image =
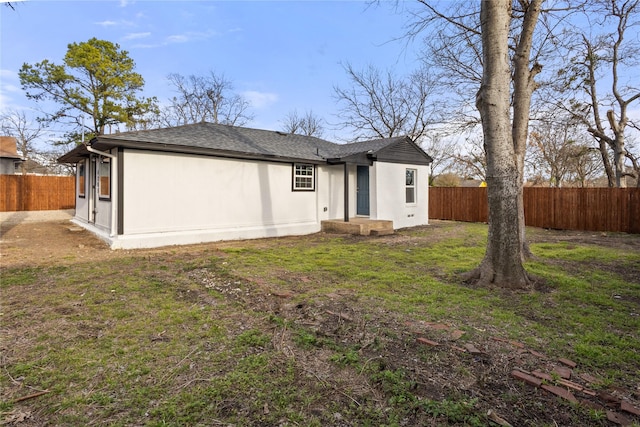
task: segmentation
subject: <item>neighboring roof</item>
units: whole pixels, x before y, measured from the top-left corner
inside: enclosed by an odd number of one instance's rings
[[[484,182],[484,181],[476,179],[465,179],[461,181],[461,187],[481,187]]]
[[[114,147],[119,147],[185,153],[207,154],[226,157],[283,161],[301,161],[313,163],[325,163],[329,160],[339,161],[348,157],[374,155],[395,144],[401,143],[405,144],[410,143],[422,154],[423,161],[431,162],[431,158],[407,137],[374,140],[340,145],[319,138],[274,131],[231,126],[209,123],[200,123],[169,128],[130,132],[99,136],[91,141],[89,145],[98,150],[107,150]],[[60,158],[59,162],[76,162],[90,154],[82,144]]]
[[[14,137],[4,136],[0,136],[0,157],[5,158],[22,160],[21,156],[17,154],[17,139]]]

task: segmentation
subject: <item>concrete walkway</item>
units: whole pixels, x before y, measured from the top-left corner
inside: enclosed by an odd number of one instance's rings
[[[37,211],[24,211],[4,212],[0,212],[0,223],[5,224],[15,224],[23,222],[36,222],[59,221],[70,220],[73,216],[75,212],[74,208],[69,210],[59,210]]]

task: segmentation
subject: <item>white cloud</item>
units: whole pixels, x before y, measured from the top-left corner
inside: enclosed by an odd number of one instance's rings
[[[117,26],[118,24],[118,23],[114,21],[106,20],[105,21],[97,22],[94,24],[99,25],[104,27]]]
[[[14,71],[6,69],[0,69],[0,112],[4,111],[12,107],[11,102],[13,101],[12,94],[17,94],[21,92],[21,89],[19,85],[19,81],[17,73]]]
[[[18,86],[13,85],[9,84],[4,84],[2,89],[3,91],[16,93],[21,91],[21,88]]]
[[[180,35],[172,35],[167,37],[166,39],[167,43],[184,43],[189,41],[189,37],[186,35],[182,34]]]
[[[242,91],[242,96],[248,100],[254,108],[264,108],[273,104],[278,101],[278,95],[273,93],[253,91]]]
[[[18,76],[16,72],[12,70],[6,69],[0,69],[0,79],[6,80],[7,79],[18,79]]]
[[[148,49],[157,48],[162,46],[165,44],[145,44],[139,43],[131,46],[131,48],[140,49]]]
[[[131,21],[122,20],[118,21],[109,20],[105,20],[103,21],[96,22],[93,24],[98,25],[104,27],[130,27],[136,25]]]
[[[207,31],[205,32],[190,32],[168,36],[166,39],[166,44],[175,43],[184,43],[194,41],[205,40],[218,34],[214,31]]]
[[[123,40],[133,40],[145,38],[151,36],[151,32],[142,32],[138,33],[130,33],[123,37]]]
[[[3,113],[15,107],[12,103],[13,99],[12,97],[7,94],[10,91],[5,91],[6,87],[3,87],[0,91],[0,113]]]

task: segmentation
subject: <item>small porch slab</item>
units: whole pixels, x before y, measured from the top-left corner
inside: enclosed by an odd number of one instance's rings
[[[389,220],[373,220],[368,218],[358,217],[354,218],[350,218],[348,222],[341,220],[325,220],[321,222],[321,229],[323,232],[332,233],[348,234],[368,236],[376,236],[394,234],[393,221]]]

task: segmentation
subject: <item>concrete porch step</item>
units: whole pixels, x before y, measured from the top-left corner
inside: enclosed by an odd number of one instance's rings
[[[374,229],[370,230],[370,236],[381,236],[390,235],[394,234],[394,230],[392,229]]]
[[[374,220],[367,218],[356,217],[358,218],[350,218],[348,222],[341,220],[326,220],[321,222],[321,231],[329,233],[336,233],[360,235],[368,236],[369,235],[375,235],[377,236],[394,234],[393,221],[387,220]]]

